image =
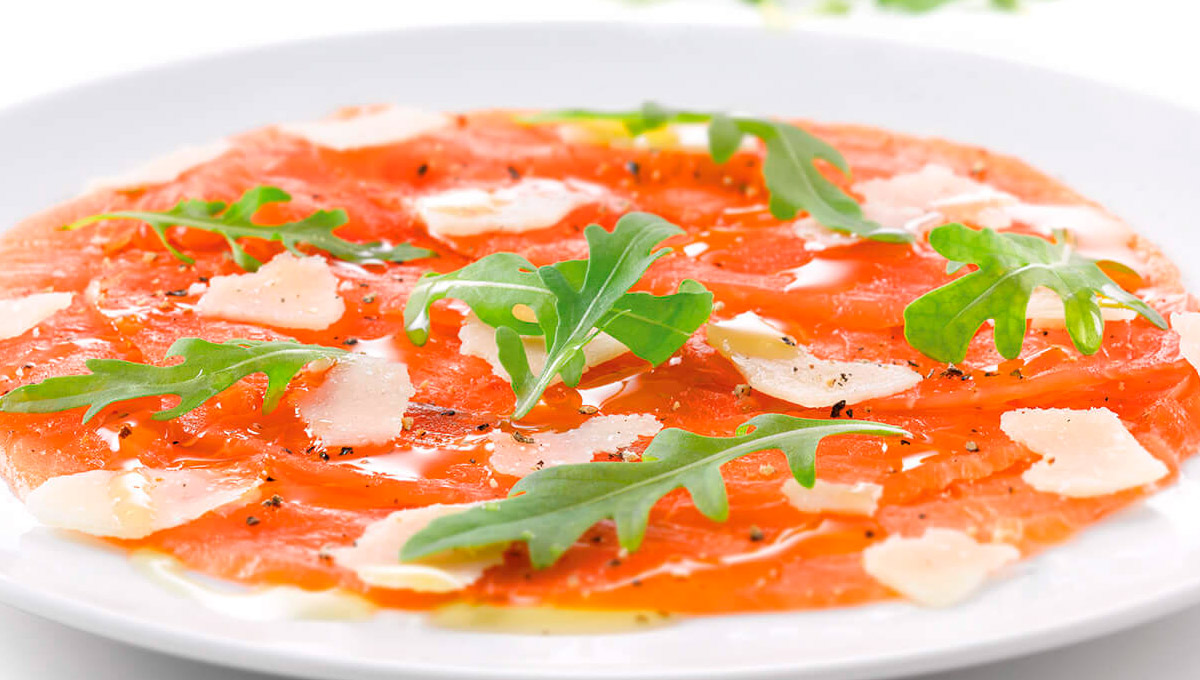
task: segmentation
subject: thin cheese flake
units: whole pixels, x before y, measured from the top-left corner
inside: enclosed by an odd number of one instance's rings
[[[210,144],[185,146],[165,155],[147,162],[120,174],[89,180],[84,187],[85,192],[108,190],[126,190],[170,182],[196,167],[209,162],[223,155],[232,148],[229,141],[223,139]]]
[[[871,577],[915,603],[929,607],[946,607],[962,601],[978,590],[992,573],[1019,559],[1020,553],[1015,547],[1005,544],[980,544],[964,532],[943,528],[930,528],[919,538],[892,536],[863,550],[863,567]]]
[[[770,396],[810,408],[828,407],[843,401],[848,405],[901,393],[917,385],[922,376],[906,366],[865,362],[851,362],[820,359],[754,313],[744,313],[732,320],[710,323],[707,330],[708,343],[730,360],[752,388]]]
[[[1031,319],[1031,326],[1035,328],[1065,328],[1065,307],[1060,297],[1050,289],[1039,287],[1034,289],[1026,309],[1026,318]],[[1119,322],[1132,321],[1138,314],[1133,310],[1110,301],[1102,297],[1098,302],[1101,312],[1102,319],[1106,322],[1112,321]]]
[[[196,310],[200,315],[275,327],[314,330],[323,330],[339,320],[345,311],[345,303],[337,294],[338,280],[322,257],[298,257],[285,251],[276,256],[256,272],[211,278],[207,289],[197,303]]]
[[[1179,337],[1179,346],[1181,355],[1196,369],[1200,371],[1200,313],[1193,312],[1172,313],[1170,320],[1172,329]]]
[[[1149,453],[1128,431],[1114,412],[1106,408],[1085,409],[1021,409],[1004,413],[1001,417],[1001,429],[1007,436],[1042,456],[1042,460],[1035,463],[1022,475],[1023,480],[1038,491],[1079,498],[1105,495],[1149,484],[1169,474],[1166,465]]]
[[[511,382],[511,377],[500,362],[497,346],[495,342],[495,329],[480,320],[472,314],[467,316],[459,332],[460,352],[466,355],[481,358],[491,366],[493,373],[506,381]],[[598,365],[622,355],[630,351],[623,344],[605,333],[601,333],[584,347],[585,366],[590,367]],[[538,375],[544,368],[547,356],[544,339],[539,336],[522,336],[531,371]],[[562,379],[556,377],[554,385]]]
[[[862,208],[864,216],[890,228],[918,231],[950,221],[966,222],[982,227],[1001,229],[1008,227],[1011,221],[1006,212],[1006,207],[1017,202],[1014,197],[969,178],[957,174],[948,167],[936,164],[929,164],[915,172],[901,173],[888,178],[871,179],[854,185],[853,190],[863,197]]]
[[[833,483],[818,479],[811,489],[803,487],[793,478],[788,478],[780,488],[790,505],[805,513],[830,513],[837,514],[871,516],[875,514],[883,491],[882,485],[863,482],[853,484]]]
[[[509,433],[495,431],[490,434],[492,450],[489,462],[493,469],[502,474],[520,477],[539,469],[566,464],[589,463],[597,453],[614,453],[634,443],[641,437],[653,437],[663,427],[652,415],[614,415],[593,417],[574,429],[562,432],[542,432],[526,436],[526,441],[520,441]]]
[[[0,300],[0,340],[17,337],[34,328],[57,312],[70,307],[74,294],[63,292],[40,293],[14,299]]]
[[[415,391],[405,365],[374,357],[354,355],[338,360],[326,374],[323,383],[299,400],[298,410],[313,436],[330,446],[357,446],[388,443],[403,432],[405,411]]]
[[[418,197],[412,201],[412,206],[432,236],[439,238],[451,238],[498,232],[521,233],[555,226],[575,209],[598,202],[605,194],[603,189],[595,185],[574,180],[533,179],[522,179],[513,185],[487,189],[474,187],[452,189],[442,192]]]
[[[163,470],[140,467],[130,470],[95,470],[51,478],[32,491],[26,498],[26,508],[43,525],[77,531],[95,536],[128,539],[141,538],[162,530],[183,525],[225,505],[249,502],[251,493],[261,484],[261,478],[248,472],[223,469],[191,468],[176,470]]]
[[[336,563],[352,571],[367,585],[381,588],[433,593],[444,593],[462,590],[480,578],[487,569],[502,562],[504,546],[494,546],[478,550],[455,550],[412,562],[400,562],[398,557],[403,546],[409,539],[436,518],[460,512],[476,504],[434,505],[394,512],[383,519],[370,524],[352,546],[332,549],[329,553]]]
[[[351,115],[336,116],[320,120],[285,124],[277,127],[284,133],[301,138],[315,145],[342,151],[395,144],[426,134],[449,125],[452,119],[444,114],[406,107],[388,106]]]
[[[1084,252],[1093,251],[1112,259],[1115,254],[1119,260],[1130,265],[1139,264],[1142,258],[1129,246],[1136,236],[1127,224],[1094,207],[1083,205],[1042,205],[1018,204],[1005,208],[1010,218],[1034,228],[1046,236],[1052,236],[1055,230],[1066,230],[1070,232],[1074,246]]]

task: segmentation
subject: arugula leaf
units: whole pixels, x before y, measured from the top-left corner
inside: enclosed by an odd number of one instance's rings
[[[269,381],[264,395],[263,412],[268,413],[277,406],[288,384],[305,365],[320,359],[334,359],[347,354],[344,350],[316,345],[306,345],[290,341],[271,341],[231,340],[218,344],[198,338],[181,338],[173,343],[164,358],[183,357],[183,362],[165,367],[111,359],[89,359],[85,365],[92,373],[56,377],[18,388],[0,398],[0,412],[19,413],[51,413],[87,406],[83,419],[85,423],[112,403],[151,396],[174,395],[180,398],[179,405],[156,412],[152,417],[157,420],[172,419],[191,411],[245,377],[257,373],[265,373]]]
[[[739,457],[759,451],[780,450],[786,455],[792,474],[802,485],[811,488],[815,478],[815,454],[818,443],[825,437],[850,434],[892,436],[909,436],[903,429],[870,421],[805,419],[778,414],[762,414],[748,421],[731,437],[706,437],[673,427],[656,435],[642,456],[642,463],[600,462],[556,466],[537,471],[518,481],[507,499],[436,519],[404,544],[400,559],[410,561],[454,548],[476,547],[515,541],[526,541],[534,567],[545,568],[557,560],[588,528],[605,519],[614,519],[621,546],[631,551],[638,549],[644,536],[651,508],[666,494],[677,488],[686,488],[700,513],[715,521],[727,520],[729,505],[720,466]]]
[[[235,262],[247,271],[255,271],[263,264],[247,253],[237,241],[241,238],[257,238],[280,242],[295,255],[302,255],[297,246],[303,243],[325,252],[338,259],[353,262],[381,261],[400,262],[432,256],[432,251],[407,244],[391,245],[382,242],[356,243],[336,237],[332,230],[348,222],[345,210],[319,210],[303,220],[277,225],[256,225],[251,219],[264,205],[290,201],[292,196],[277,187],[258,186],[248,190],[232,205],[222,201],[184,200],[169,210],[161,212],[141,211],[119,211],[89,216],[63,227],[70,230],[108,219],[133,219],[145,222],[152,228],[166,249],[179,260],[191,265],[194,259],[182,253],[170,243],[166,230],[173,226],[182,226],[222,235],[227,240]]]
[[[1079,255],[1068,245],[1029,235],[998,233],[988,228],[978,231],[956,223],[936,227],[929,235],[930,246],[950,260],[946,273],[953,273],[970,263],[978,269],[914,300],[905,310],[905,336],[910,345],[933,359],[950,363],[962,361],[976,332],[987,320],[995,321],[994,340],[999,353],[1010,360],[1019,356],[1026,331],[1026,310],[1035,287],[1047,287],[1064,301],[1066,326],[1076,348],[1085,355],[1096,353],[1103,340],[1104,321],[1096,296],[1102,296],[1136,312],[1160,328],[1168,328],[1161,315],[1140,299],[1121,288],[1102,271],[1095,261]]]
[[[782,220],[793,219],[800,210],[807,211],[813,218],[828,228],[886,242],[910,242],[914,238],[906,231],[887,228],[864,218],[857,202],[822,175],[816,164],[817,159],[826,161],[848,177],[850,169],[843,156],[831,146],[797,126],[784,122],[723,114],[671,109],[648,101],[640,110],[621,112],[606,112],[576,109],[540,113],[525,119],[531,122],[555,122],[581,120],[607,120],[620,122],[630,134],[635,136],[676,123],[707,123],[710,154],[717,163],[726,163],[737,150],[744,136],[749,135],[759,138],[766,147],[763,175],[770,196],[769,207],[775,217]]]
[[[671,249],[652,250],[657,244],[683,230],[656,216],[644,213],[623,215],[611,233],[594,224],[585,229],[590,259],[567,261],[539,268],[514,253],[496,253],[449,274],[426,274],[414,289],[405,308],[406,333],[415,344],[422,345],[429,339],[429,308],[434,301],[448,297],[465,301],[482,321],[496,328],[500,360],[510,375],[518,401],[515,417],[525,416],[558,374],[568,386],[578,384],[583,368],[583,347],[600,332],[608,333],[640,357],[655,365],[667,360],[709,318],[713,297],[699,282],[684,280],[675,294],[662,296],[629,291],[652,263]],[[548,357],[544,371],[536,377],[530,372],[521,336],[545,336]],[[513,311],[519,304],[530,308],[536,321],[518,318]]]

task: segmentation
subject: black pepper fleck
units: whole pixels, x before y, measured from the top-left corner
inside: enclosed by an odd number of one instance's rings
[[[840,400],[832,406],[830,413],[830,417],[835,419],[840,417],[843,410],[846,406],[846,400]]]

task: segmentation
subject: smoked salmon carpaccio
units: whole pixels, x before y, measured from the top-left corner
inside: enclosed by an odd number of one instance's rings
[[[853,178],[823,169],[875,219],[904,223],[919,236],[913,244],[882,243],[831,232],[803,216],[779,221],[768,209],[760,148],[747,145],[723,165],[677,136],[645,142],[584,125],[527,123],[504,111],[455,115],[386,143],[324,144],[283,125],[232,137],[223,151],[169,180],[98,189],[17,225],[0,241],[0,300],[48,292],[74,293],[69,305],[22,334],[0,341],[0,391],[84,370],[87,358],[112,358],[157,364],[176,338],[296,340],[404,362],[414,388],[402,434],[386,444],[330,447],[300,421],[297,405],[326,378],[318,366],[301,374],[273,413],[261,414],[264,376],[252,376],[177,420],[151,420],[170,397],[119,402],[84,424],[81,409],[51,414],[0,414],[0,472],[22,499],[49,479],[95,470],[204,469],[254,477],[256,490],[189,521],[115,544],[164,552],[199,572],[252,585],[293,584],[307,589],[346,588],[388,607],[427,608],[450,602],[720,613],[844,606],[895,597],[897,591],[867,571],[863,552],[888,540],[943,528],[1032,555],[1172,482],[1181,462],[1200,445],[1200,378],[1181,352],[1181,337],[1139,317],[1110,319],[1100,351],[1084,357],[1060,325],[1033,322],[1019,359],[998,356],[987,326],[975,337],[966,360],[953,366],[928,359],[905,342],[902,312],[914,299],[951,280],[944,259],[921,236],[929,219],[1042,235],[1069,229],[1083,254],[1128,265],[1112,276],[1164,315],[1195,311],[1175,267],[1155,248],[1089,200],[1020,161],[972,147],[856,126],[803,123],[847,158]],[[784,488],[790,469],[777,450],[746,455],[722,467],[731,503],[727,522],[707,520],[680,489],[655,505],[641,549],[620,551],[611,523],[596,524],[549,569],[532,569],[524,545],[514,544],[474,582],[436,592],[369,585],[335,556],[395,510],[504,498],[517,479],[491,466],[495,437],[569,431],[600,415],[653,416],[662,426],[728,437],[741,423],[763,413],[872,420],[905,428],[912,438],[831,437],[820,444],[815,468],[819,483],[874,489],[866,510],[799,506]],[[531,416],[513,424],[514,391],[486,360],[460,351],[464,308],[444,302],[434,305],[429,343],[416,347],[404,334],[403,305],[423,272],[450,272],[493,252],[515,252],[537,265],[586,257],[585,225],[608,228],[630,211],[654,213],[684,229],[635,288],[666,295],[691,278],[714,292],[714,322],[751,312],[772,321],[821,359],[903,366],[917,375],[915,387],[854,403],[807,409],[759,392],[699,331],[669,361],[655,368],[627,354],[589,368],[577,389],[554,384]],[[243,274],[219,235],[172,227],[169,237],[195,264],[172,258],[146,223],[115,219],[67,232],[59,228],[85,216],[117,210],[167,210],[182,199],[233,200],[255,185],[280,186],[293,201],[267,206],[255,219],[265,225],[300,219],[319,209],[345,209],[350,221],[336,233],[349,241],[410,242],[437,255],[400,264],[351,264],[328,259],[346,312],[324,330],[288,329],[197,314],[197,303],[214,277]],[[1034,489],[1024,475],[1043,456],[1001,431],[1001,416],[1017,409],[1085,409],[1106,407],[1167,472],[1151,483],[1098,495],[1069,495]],[[432,235],[415,201],[456,189],[517,187],[535,180],[570,184],[587,196],[549,227]],[[635,457],[650,441],[645,435],[621,450],[597,451],[595,461]],[[249,238],[243,245],[264,263],[282,250],[278,244]],[[376,108],[338,113],[343,122],[374,114]]]

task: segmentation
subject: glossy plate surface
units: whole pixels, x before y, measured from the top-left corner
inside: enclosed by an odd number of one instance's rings
[[[746,110],[867,124],[975,143],[1024,158],[1101,202],[1162,244],[1195,282],[1200,268],[1194,164],[1200,156],[1200,115],[1084,81],[971,56],[805,33],[726,28],[552,25],[450,27],[299,43],[172,66],[70,90],[0,113],[0,226],[75,195],[87,178],[116,172],[168,150],[267,123],[321,115],[343,104],[393,101],[433,108],[584,105],[623,109],[649,98],[680,106]],[[582,636],[551,636],[467,633],[435,628],[422,616],[391,611],[364,621],[259,621],[217,613],[145,576],[121,553],[35,528],[14,499],[0,501],[0,600],[98,634],[196,659],[312,678],[860,678],[893,676],[958,666],[1039,650],[1133,625],[1200,600],[1200,483],[1185,476],[1179,485],[1058,549],[1021,565],[969,603],[946,611],[927,611],[899,603],[845,610],[698,619],[635,633]]]

